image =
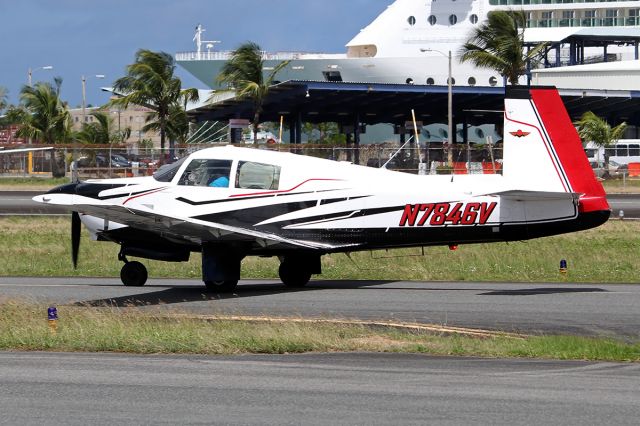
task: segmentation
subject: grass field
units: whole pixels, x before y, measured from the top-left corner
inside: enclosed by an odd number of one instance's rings
[[[517,337],[497,334],[482,338],[453,334],[417,332],[394,328],[374,327],[358,324],[340,324],[255,321],[204,320],[168,315],[145,313],[126,309],[59,306],[60,318],[57,323],[56,334],[52,333],[46,320],[46,306],[20,303],[0,300],[0,350],[77,351],[100,352],[199,354],[282,353],[353,351],[416,353],[439,355],[542,358],[621,361],[640,361],[640,344],[620,342],[615,340],[560,336]]]
[[[602,226],[592,230],[524,242],[464,245],[454,252],[445,247],[426,248],[422,257],[420,249],[411,249],[353,253],[350,258],[343,254],[323,256],[323,279],[352,279],[464,281],[609,282],[635,283],[640,281],[640,258],[637,251],[640,246],[640,221],[611,221]],[[117,260],[118,245],[110,243],[89,241],[88,234],[83,233],[78,270],[72,268],[70,256],[70,219],[62,217],[32,218],[5,217],[0,220],[0,276],[77,276],[118,277],[122,263]],[[147,266],[151,277],[201,278],[200,256],[196,252],[187,263],[170,263],[142,260]],[[278,260],[249,257],[243,261],[242,278],[277,278]],[[562,258],[568,260],[569,272],[565,275],[559,274],[559,263]]]
[[[142,312],[132,308],[58,306],[60,317],[56,334],[51,333],[46,320],[46,306],[9,300],[0,299],[0,350],[77,351],[103,351],[135,353],[221,354],[356,351],[413,353],[440,355],[627,361],[640,362],[640,343],[570,336],[516,336],[495,334],[485,337],[437,332],[428,332],[359,324],[345,324],[260,321],[231,321],[227,319],[201,319],[182,316],[177,310],[169,314],[151,308]],[[640,238],[640,221],[614,221],[594,230],[519,243],[504,243],[462,246],[454,253],[443,247],[427,248],[423,257],[418,249],[370,253],[354,253],[351,260],[344,255],[332,255],[323,257],[324,279],[520,281],[638,282],[637,272],[640,262],[636,254]],[[7,217],[0,220],[0,274],[7,276],[118,276],[121,262],[117,261],[118,245],[88,241],[88,235],[83,234],[79,269],[75,272],[71,266],[69,237],[70,219],[62,217],[28,218]],[[200,277],[199,255],[195,254],[190,262],[180,264],[145,261],[152,277]],[[243,262],[243,278],[276,278],[277,260],[249,258]],[[558,268],[560,258],[566,258],[570,268],[568,275],[560,275]]]

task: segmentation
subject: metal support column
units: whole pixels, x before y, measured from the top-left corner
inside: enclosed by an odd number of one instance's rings
[[[295,144],[300,145],[302,141],[301,139],[302,133],[302,114],[303,113],[299,112],[296,115],[296,127]]]
[[[360,116],[358,112],[356,112],[354,119],[354,149],[355,147],[354,156],[354,162],[355,164],[359,164],[360,135]]]

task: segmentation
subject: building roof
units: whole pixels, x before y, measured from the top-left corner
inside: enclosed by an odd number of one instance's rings
[[[272,121],[277,123],[282,115],[287,121],[300,117],[302,121],[315,123],[334,122],[352,125],[358,113],[360,123],[371,124],[386,123],[401,124],[411,119],[411,109],[415,111],[417,120],[425,123],[446,122],[448,86],[399,84],[358,83],[305,81],[287,81],[274,86],[269,93],[260,116],[263,122]],[[571,90],[561,89],[560,93],[572,118],[576,119],[583,113],[590,110],[598,115],[606,117],[621,115],[625,117],[635,115],[640,116],[640,91],[592,90]],[[466,116],[469,123],[485,121],[490,112],[497,122],[503,115],[494,113],[503,111],[504,87],[452,86],[454,120],[460,124]],[[253,106],[250,101],[234,98],[222,99],[218,102],[191,109],[188,114],[197,121],[211,120],[223,121],[235,118],[253,119]]]

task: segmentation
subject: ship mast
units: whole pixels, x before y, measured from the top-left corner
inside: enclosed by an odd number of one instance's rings
[[[202,59],[202,44],[205,43],[207,44],[208,52],[206,53],[210,53],[212,47],[216,44],[222,43],[220,41],[216,41],[202,40],[202,34],[206,31],[201,24],[198,24],[195,29],[195,34],[193,40],[196,44],[197,52],[197,58],[198,60]]]

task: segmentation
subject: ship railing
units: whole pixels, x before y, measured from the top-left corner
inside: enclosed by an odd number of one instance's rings
[[[208,51],[204,52],[178,52],[175,56],[176,61],[222,60],[228,60],[234,52],[231,51]],[[295,60],[306,55],[321,55],[328,56],[322,53],[304,52],[285,52],[287,51],[270,53],[262,50],[262,56],[264,60]]]

